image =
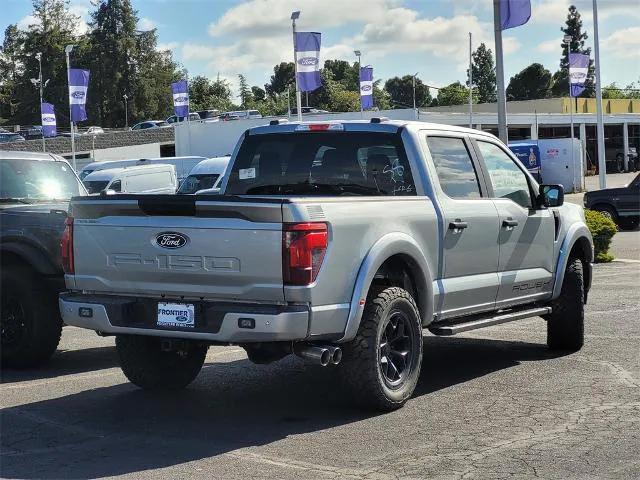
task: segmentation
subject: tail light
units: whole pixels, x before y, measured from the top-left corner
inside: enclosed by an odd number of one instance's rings
[[[61,240],[61,259],[64,272],[68,274],[74,274],[73,238],[73,217],[67,217],[65,221],[65,228]]]
[[[328,232],[326,223],[294,223],[283,225],[283,280],[285,285],[306,286],[315,281],[323,261],[328,243]]]

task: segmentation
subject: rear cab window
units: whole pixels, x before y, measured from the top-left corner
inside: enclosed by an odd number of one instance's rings
[[[384,196],[407,196],[416,195],[415,184],[401,139],[397,134],[382,132],[297,132],[249,135],[243,142],[232,168],[225,193],[229,195],[285,195],[324,196],[361,195]]]

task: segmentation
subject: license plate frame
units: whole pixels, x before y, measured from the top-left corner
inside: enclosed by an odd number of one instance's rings
[[[178,302],[158,302],[157,307],[156,325],[159,327],[186,330],[190,330],[195,328],[195,304]]]

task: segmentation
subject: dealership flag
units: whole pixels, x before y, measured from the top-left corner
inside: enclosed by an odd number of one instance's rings
[[[54,137],[57,135],[56,124],[56,119],[54,111],[54,106],[49,103],[41,103],[41,116],[43,136],[46,137]]]
[[[86,108],[87,91],[88,87],[90,73],[88,70],[76,69],[69,69],[69,100],[71,111],[71,121],[74,122],[82,121],[87,119]]]
[[[530,0],[500,0],[500,9],[501,29],[504,30],[520,26],[527,23],[531,15],[531,5]]]
[[[188,117],[189,113],[189,106],[188,85],[186,80],[182,80],[171,84],[172,88],[173,100],[175,115],[178,117]]]
[[[319,58],[321,41],[321,34],[316,32],[296,32],[295,41],[295,46],[297,65],[297,78],[300,92],[313,91],[321,86],[321,82],[319,66],[320,62]]]
[[[360,69],[360,89],[361,105],[363,109],[372,108],[373,106],[373,69],[370,67],[364,67]]]
[[[569,53],[570,92],[571,97],[578,97],[585,89],[585,84],[588,74],[590,60],[588,55],[573,53]]]

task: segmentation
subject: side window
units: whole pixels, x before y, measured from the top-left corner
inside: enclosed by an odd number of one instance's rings
[[[109,189],[114,191],[117,192],[121,192],[121,180],[117,180],[113,182],[109,188]]]
[[[451,198],[458,199],[472,199],[481,197],[478,177],[471,158],[463,140],[458,138],[428,136],[427,142],[437,173],[440,185],[445,194]]]
[[[490,177],[494,192],[495,198],[507,198],[520,205],[525,208],[530,208],[532,204],[528,181],[525,174],[518,166],[503,150],[496,145],[488,142],[478,141],[478,145]]]

